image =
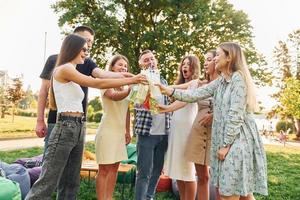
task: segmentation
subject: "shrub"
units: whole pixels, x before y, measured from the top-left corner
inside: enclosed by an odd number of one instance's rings
[[[294,124],[292,122],[286,121],[280,120],[282,121],[278,121],[276,125],[276,131],[279,132],[281,131],[279,130],[282,130],[286,132],[289,128],[291,131],[290,133],[292,133],[294,129]]]
[[[26,110],[18,109],[15,111],[15,115],[21,116],[32,117],[37,117],[37,113],[34,111]]]
[[[94,115],[93,121],[96,122],[100,122],[102,117],[102,112],[98,111],[99,112],[95,112]]]
[[[94,121],[94,110],[92,106],[90,104],[87,109],[87,121],[90,122]]]

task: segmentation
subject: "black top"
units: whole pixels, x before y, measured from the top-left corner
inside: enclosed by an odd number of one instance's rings
[[[40,74],[40,78],[50,80],[56,63],[57,57],[59,55],[51,55],[47,60],[43,69],[42,73]],[[92,75],[92,71],[97,67],[98,67],[95,62],[93,62],[90,58],[86,58],[84,64],[81,64],[77,65],[76,69],[81,73],[85,75],[90,76]],[[88,94],[88,88],[86,87],[81,86],[82,89],[84,93],[84,98],[82,102],[84,114],[86,115],[87,100]],[[57,111],[56,110],[52,110],[50,109],[49,111],[47,123],[56,123],[57,113]]]

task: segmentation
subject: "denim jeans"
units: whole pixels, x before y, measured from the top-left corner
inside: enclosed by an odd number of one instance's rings
[[[33,186],[27,196],[25,200],[50,200],[52,194],[57,186],[57,200],[71,200],[76,199],[80,184],[80,173],[82,158],[85,135],[85,123],[73,120],[72,119],[76,117],[69,117],[69,119],[57,121],[53,129],[49,138],[47,151],[46,152],[41,174],[39,178]]]
[[[135,189],[135,200],[146,200],[154,198],[155,194],[156,187],[163,167],[165,153],[167,149],[168,143],[168,135],[154,135],[146,136],[138,135],[137,150],[137,173]]]
[[[48,147],[48,141],[52,131],[55,125],[55,123],[48,123],[47,126],[47,134],[44,139],[44,146],[43,159],[43,161]]]

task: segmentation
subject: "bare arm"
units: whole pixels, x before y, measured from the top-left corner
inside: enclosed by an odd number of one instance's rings
[[[117,72],[105,71],[99,68],[95,68],[92,72],[92,76],[98,78],[118,78],[131,77],[135,76],[133,74],[126,72]]]
[[[177,89],[186,89],[191,85],[192,81],[188,82],[182,84],[176,85],[171,85],[170,87]]]
[[[171,104],[169,105],[159,105],[160,111],[162,113],[168,112],[172,112],[178,110],[182,108],[186,105],[188,104],[186,102],[176,101]]]
[[[129,144],[131,140],[130,129],[130,110],[128,109],[126,117],[126,127],[125,138],[126,144]]]
[[[67,64],[60,66],[56,71],[54,76],[56,80],[60,81],[61,82],[67,82],[72,81],[82,86],[83,86],[102,89],[112,88],[116,88],[125,85],[137,83],[147,82],[146,77],[142,75],[137,75],[131,78],[113,79],[103,79],[93,78],[89,76],[84,75],[77,71],[74,67]]]
[[[50,81],[46,79],[42,79],[42,83],[40,88],[38,97],[37,114],[37,122],[35,130],[37,136],[40,137],[45,137],[45,136],[47,133],[47,129],[46,124],[44,120],[44,116],[46,105],[48,94],[50,83]]]
[[[111,89],[106,90],[104,94],[104,96],[114,101],[119,101],[127,97],[130,91],[130,88],[128,88],[121,91],[118,91]]]

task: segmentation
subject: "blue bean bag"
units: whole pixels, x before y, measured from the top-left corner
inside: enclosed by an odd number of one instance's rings
[[[27,169],[23,166],[19,164],[9,164],[0,161],[0,169],[1,167],[4,171],[6,175],[6,178],[16,182],[19,184],[21,190],[22,198],[22,199],[26,199],[25,198],[30,189],[31,184],[30,183],[30,178]]]
[[[19,184],[3,177],[0,177],[0,199],[3,200],[21,200],[21,193],[20,189]]]

